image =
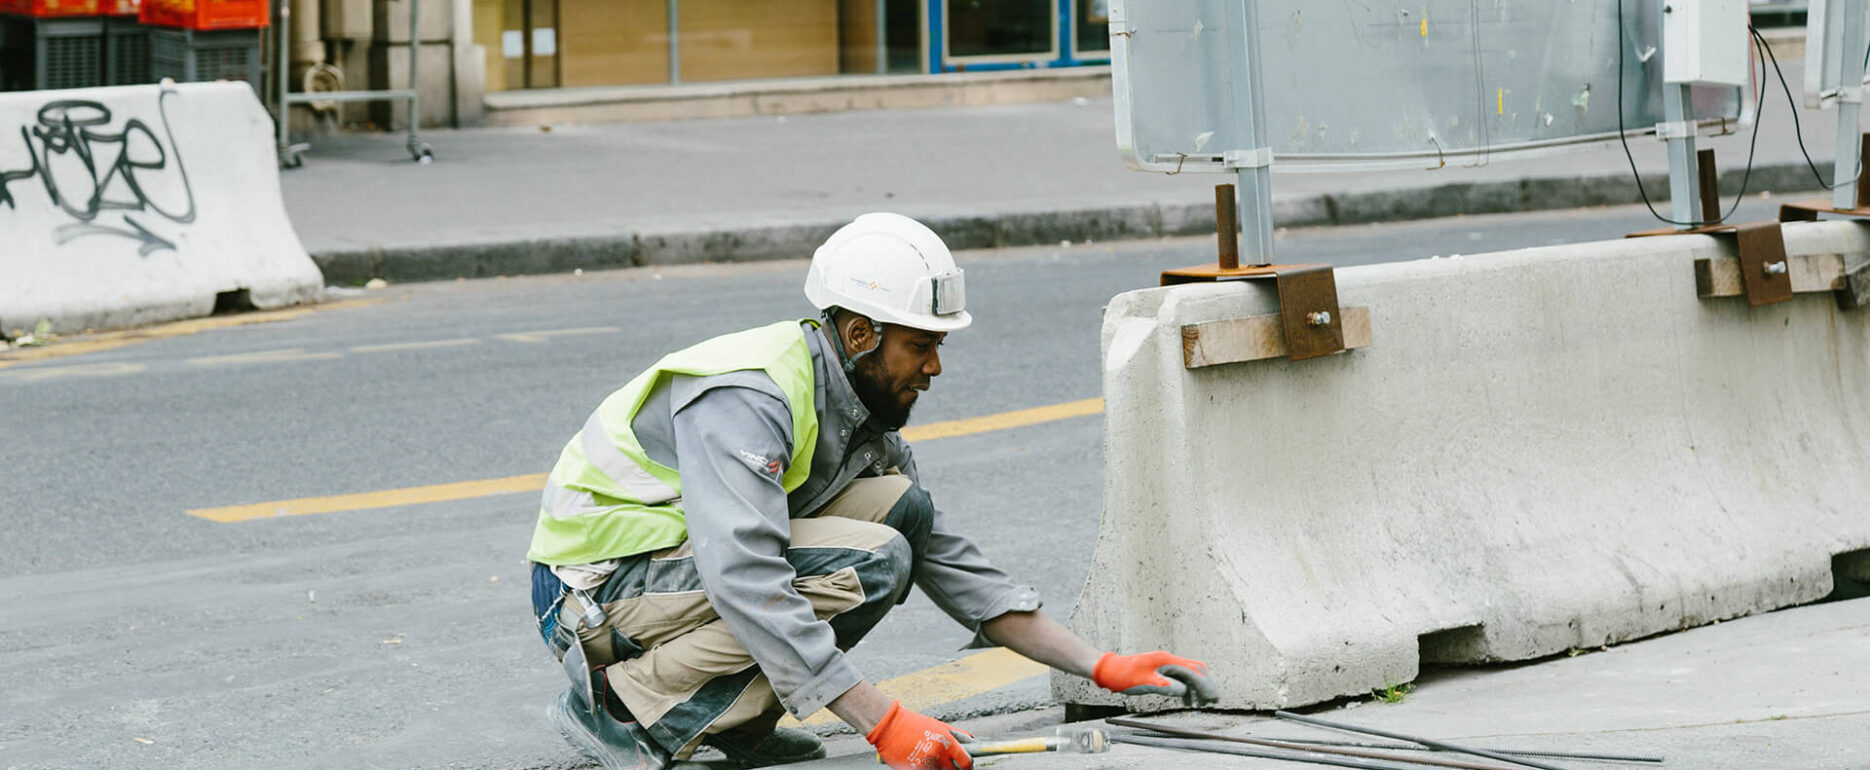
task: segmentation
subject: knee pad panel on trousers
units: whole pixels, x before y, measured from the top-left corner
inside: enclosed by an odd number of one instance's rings
[[[910,484],[885,518],[884,523],[893,528],[902,535],[913,552],[919,556],[923,551],[932,528],[935,511],[932,499],[925,489],[918,484]]]

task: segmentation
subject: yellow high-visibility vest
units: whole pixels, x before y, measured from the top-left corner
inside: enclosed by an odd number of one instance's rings
[[[677,546],[687,538],[679,471],[651,460],[632,431],[633,420],[654,389],[673,375],[708,376],[743,370],[763,370],[784,393],[791,412],[793,447],[790,464],[780,481],[788,494],[808,479],[819,426],[814,404],[815,375],[805,333],[818,327],[815,322],[787,321],[718,337],[670,354],[606,398],[564,448],[548,480],[528,556],[531,561],[551,565],[588,564]]]

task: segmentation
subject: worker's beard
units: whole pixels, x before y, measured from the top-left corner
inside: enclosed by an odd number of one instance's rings
[[[873,353],[861,357],[857,362],[850,378],[853,388],[860,400],[869,411],[874,419],[890,430],[901,429],[909,420],[915,402],[903,404],[883,385],[885,373],[879,356]]]

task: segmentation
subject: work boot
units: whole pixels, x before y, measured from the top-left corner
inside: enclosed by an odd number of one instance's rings
[[[809,731],[775,727],[770,732],[730,730],[717,734],[704,736],[702,743],[720,750],[731,761],[743,768],[756,768],[825,758],[826,753],[821,740]]]
[[[606,770],[662,770],[669,760],[654,744],[637,721],[619,721],[601,706],[594,713],[584,705],[573,687],[565,691],[548,709],[552,721],[569,743],[583,754],[595,760]]]

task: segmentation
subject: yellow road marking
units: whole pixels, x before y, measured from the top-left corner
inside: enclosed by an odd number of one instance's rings
[[[219,522],[228,523],[264,518],[361,510],[467,499],[519,492],[537,492],[543,488],[548,474],[539,473],[505,478],[426,486],[374,492],[309,498],[245,505],[189,510],[188,515]]]
[[[966,419],[931,423],[926,425],[906,427],[899,432],[906,441],[924,441],[1007,429],[1083,416],[1100,414],[1103,409],[1103,398],[1093,398]]]
[[[316,312],[381,304],[385,299],[373,298],[343,301],[303,307],[194,319],[142,328],[62,338],[53,344],[42,347],[21,348],[0,354],[0,369],[22,363],[109,351],[150,340],[190,335],[208,330],[254,324],[287,321]]]
[[[138,373],[146,369],[145,365],[123,362],[81,364],[20,370],[9,375],[12,379],[23,382],[38,382],[72,376],[98,377]]]
[[[548,474],[530,474],[497,479],[452,483],[383,491],[189,510],[189,515],[214,521],[228,523],[283,516],[341,512],[459,500],[511,493],[541,491]],[[1103,402],[1101,397],[1047,406],[906,428],[900,432],[906,441],[924,441],[1007,429],[1101,413]]]
[[[937,666],[879,682],[877,687],[900,702],[905,709],[922,712],[934,707],[1005,686],[1045,673],[1048,668],[1004,648],[996,648],[969,655]],[[828,724],[839,721],[829,710],[822,710],[801,722],[789,716],[781,719],[780,726],[792,727]]]
[[[520,343],[545,343],[552,337],[575,336],[598,334],[615,333],[621,330],[616,326],[603,326],[601,327],[585,327],[568,329],[539,331],[496,335],[496,339]]]
[[[206,357],[190,359],[189,363],[199,366],[211,366],[285,362],[313,360],[329,360],[341,358],[341,353],[306,353],[302,348],[293,348],[222,356]]]
[[[421,342],[397,343],[374,345],[358,346],[350,348],[350,352],[360,353],[396,352],[400,351],[452,347],[478,344],[481,340],[474,338],[452,339]]]

